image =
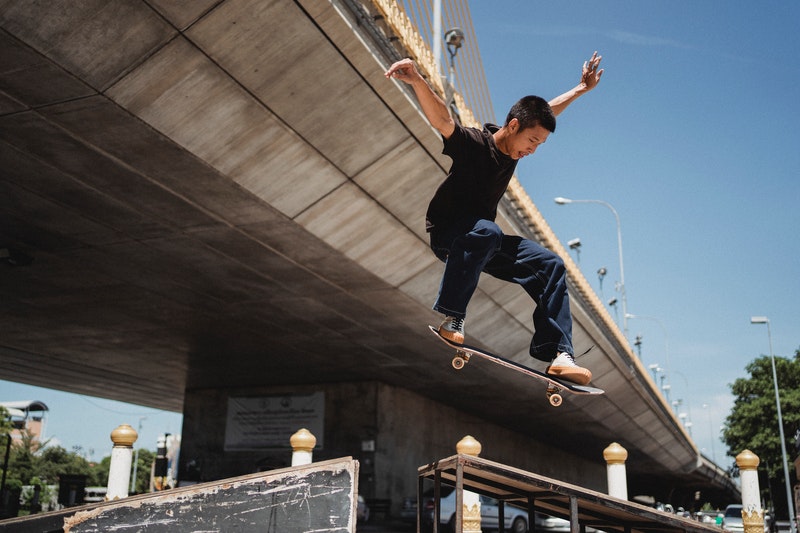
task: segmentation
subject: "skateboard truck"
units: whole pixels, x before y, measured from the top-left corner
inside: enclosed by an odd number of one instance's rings
[[[470,358],[470,354],[461,350],[457,350],[451,362],[452,367],[456,370],[460,370],[468,363]]]
[[[557,407],[561,405],[563,401],[563,399],[560,393],[561,389],[555,386],[551,385],[546,388],[546,397],[551,405],[554,407]]]
[[[563,398],[560,393],[562,389],[554,385],[549,385],[546,390],[546,397],[551,405],[554,407],[560,406],[563,402]],[[469,362],[470,354],[462,350],[457,350],[451,362],[452,367],[456,370],[461,370]]]

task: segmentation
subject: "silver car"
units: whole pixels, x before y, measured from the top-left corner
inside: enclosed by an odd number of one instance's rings
[[[504,529],[513,533],[527,533],[529,525],[528,512],[513,505],[504,505]],[[480,494],[481,518],[481,530],[499,530],[499,509],[497,500]],[[456,493],[453,489],[446,496],[442,496],[440,502],[440,521],[447,531],[453,531],[455,524],[455,499]],[[433,523],[433,509],[429,511],[428,522]]]
[[[721,525],[724,532],[731,533],[744,533],[744,528],[742,514],[742,505],[738,504],[734,504],[726,506]]]

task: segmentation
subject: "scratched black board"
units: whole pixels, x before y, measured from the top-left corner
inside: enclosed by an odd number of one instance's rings
[[[65,531],[72,533],[95,533],[113,531],[117,533],[142,532],[152,533],[181,532],[278,532],[297,533],[309,531],[339,533],[355,531],[354,503],[357,495],[357,462],[350,460],[344,464],[331,461],[309,465],[301,470],[284,469],[275,474],[266,473],[141,496],[73,509],[70,513],[61,513]],[[50,527],[40,528],[31,522],[17,522],[14,528],[6,530],[19,533],[49,531]]]

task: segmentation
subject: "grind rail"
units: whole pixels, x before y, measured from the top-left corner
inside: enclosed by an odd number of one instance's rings
[[[463,532],[463,490],[469,490],[498,500],[498,522],[503,533],[505,504],[513,504],[527,509],[529,517],[533,517],[535,511],[570,520],[571,533],[583,533],[590,527],[609,533],[615,531],[627,533],[638,532],[648,533],[663,532],[719,533],[719,528],[713,525],[667,513],[642,505],[617,498],[473,456],[458,454],[418,468],[418,486],[417,529],[422,532],[424,507],[422,501],[425,484],[433,480],[434,488],[434,510],[433,533],[440,531],[440,507],[441,487],[443,483],[455,487],[456,510],[455,533]]]

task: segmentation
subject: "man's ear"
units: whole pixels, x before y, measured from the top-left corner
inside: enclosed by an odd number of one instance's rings
[[[506,127],[508,131],[512,134],[516,133],[519,127],[519,122],[517,118],[512,118],[508,123]]]

